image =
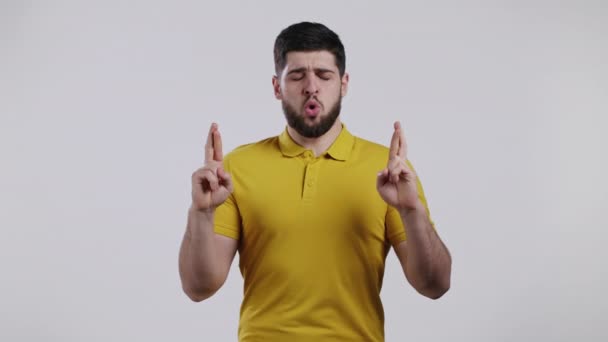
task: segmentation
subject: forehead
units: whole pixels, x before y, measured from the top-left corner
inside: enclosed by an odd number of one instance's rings
[[[322,50],[320,51],[296,51],[288,52],[286,56],[286,61],[285,70],[289,71],[289,70],[303,67],[310,68],[321,68],[334,70],[338,70],[335,59],[335,56],[329,51]]]

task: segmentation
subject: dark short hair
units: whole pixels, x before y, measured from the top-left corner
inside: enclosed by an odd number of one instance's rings
[[[293,51],[319,51],[324,50],[328,51],[334,55],[336,64],[339,70],[340,76],[343,76],[345,72],[345,56],[344,47],[338,35],[323,24],[308,22],[301,22],[292,25],[282,30],[275,40],[274,51],[275,68],[277,77],[285,66],[287,53]]]

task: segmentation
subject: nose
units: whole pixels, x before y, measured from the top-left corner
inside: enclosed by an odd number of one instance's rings
[[[314,75],[310,76],[312,77],[307,77],[306,80],[307,80],[304,86],[303,90],[305,95],[308,96],[314,95],[318,94],[319,90],[319,87],[315,79]]]

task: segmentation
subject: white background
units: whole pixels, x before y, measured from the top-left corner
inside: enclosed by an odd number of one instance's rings
[[[394,119],[403,121],[411,159],[423,182],[439,232],[454,255],[452,290],[437,302],[421,297],[406,283],[394,253],[389,254],[382,297],[386,308],[386,341],[607,341],[607,268],[608,188],[607,175],[608,53],[608,4],[604,1],[466,1],[377,3],[342,1],[242,1],[1,1],[0,6],[0,331],[1,341],[235,341],[243,286],[236,259],[226,285],[214,297],[201,303],[191,303],[181,290],[176,261],[190,199],[190,174],[203,163],[203,145],[210,122],[219,122],[226,150],[282,132],[285,122],[279,104],[272,95],[273,43],[281,29],[303,19],[323,22],[340,35],[346,48],[351,90],[343,103],[342,119],[353,134],[388,145]]]

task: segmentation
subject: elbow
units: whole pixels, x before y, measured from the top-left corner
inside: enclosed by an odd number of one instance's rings
[[[422,291],[418,291],[429,299],[435,300],[439,299],[448,292],[451,286],[451,271],[452,267],[451,258],[450,258],[446,266],[441,269],[441,271],[437,272],[424,283],[425,286],[422,286]]]
[[[218,281],[213,279],[213,276],[205,279],[201,279],[198,281],[191,279],[185,278],[187,279],[182,278],[182,289],[185,294],[194,302],[200,302],[207,299],[215,294],[221,287],[223,282]]]
[[[421,291],[421,294],[433,300],[437,300],[442,297],[445,293],[447,293],[450,287],[449,283],[447,284],[437,284],[433,286],[431,286]]]
[[[451,279],[450,272],[446,272],[445,274],[438,275],[423,282],[416,287],[417,292],[426,297],[433,300],[436,300],[440,298],[449,291],[451,284]]]
[[[191,292],[187,292],[186,294],[190,300],[197,303],[201,302],[206,299],[207,299],[213,295],[209,293],[203,293],[195,292],[197,293]]]
[[[213,286],[188,286],[184,285],[182,288],[187,297],[194,302],[201,302],[207,299],[215,294],[220,288]]]

